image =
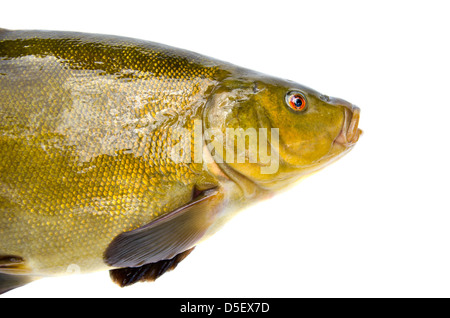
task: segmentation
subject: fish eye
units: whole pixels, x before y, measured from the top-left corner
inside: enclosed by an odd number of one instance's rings
[[[307,104],[306,103],[306,99],[302,93],[295,91],[293,92],[289,92],[286,96],[286,102],[287,104],[292,110],[297,111],[305,111],[306,109]]]

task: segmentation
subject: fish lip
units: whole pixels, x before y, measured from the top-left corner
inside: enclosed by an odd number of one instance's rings
[[[345,107],[344,114],[344,122],[342,128],[340,132],[334,141],[334,143],[345,147],[351,147],[355,145],[363,131],[360,129],[358,127],[360,115],[360,108],[354,105],[351,105],[351,110],[350,107]]]

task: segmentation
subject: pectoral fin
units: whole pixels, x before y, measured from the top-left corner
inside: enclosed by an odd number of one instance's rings
[[[120,268],[118,269],[110,270],[110,276],[113,281],[122,287],[128,286],[133,284],[139,281],[153,281],[155,280],[166,272],[172,270],[186,257],[190,254],[195,247],[192,248],[181,253],[169,260],[162,260],[155,263],[152,263],[137,267]]]
[[[104,254],[104,261],[108,264],[114,267],[139,267],[147,264],[154,263],[164,260],[169,260],[184,252],[194,247],[213,223],[222,203],[223,195],[218,188],[214,188],[199,192],[194,190],[195,196],[191,202],[137,229],[118,235],[109,245]]]

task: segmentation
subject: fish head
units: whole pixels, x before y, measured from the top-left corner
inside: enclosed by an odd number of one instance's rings
[[[210,102],[205,113],[205,128],[215,129],[223,135],[223,148],[215,147],[215,160],[221,161],[221,165],[236,172],[245,178],[250,180],[261,188],[268,190],[277,190],[284,188],[330,164],[347,153],[353,148],[362,132],[358,127],[360,112],[359,108],[344,100],[327,96],[305,86],[290,81],[253,73],[230,78],[219,87]]]

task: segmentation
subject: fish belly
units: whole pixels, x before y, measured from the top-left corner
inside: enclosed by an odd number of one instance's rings
[[[169,151],[178,143],[189,143],[182,149],[191,149],[190,139],[176,139],[180,132],[192,132],[195,120],[200,118],[209,93],[215,84],[213,77],[217,67],[196,55],[149,43],[119,38],[67,33],[23,32],[6,31],[0,34],[0,255],[15,255],[23,257],[33,274],[51,275],[75,271],[87,272],[104,268],[103,254],[110,241],[119,234],[139,227],[189,201],[195,184],[212,177],[204,171],[203,165],[192,160],[175,161]]]

